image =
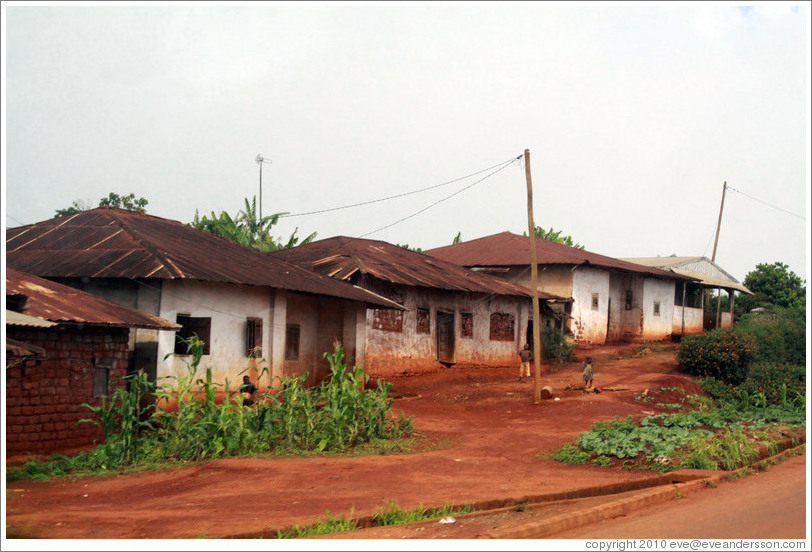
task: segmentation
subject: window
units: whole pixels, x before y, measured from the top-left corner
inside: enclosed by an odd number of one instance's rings
[[[187,314],[178,314],[175,321],[182,326],[176,333],[177,337],[174,352],[177,354],[189,354],[187,344],[180,339],[186,340],[196,335],[203,343],[203,350],[202,354],[206,355],[210,354],[210,341],[211,317],[192,317]]]
[[[507,313],[492,313],[490,316],[490,340],[503,341],[511,341],[514,339],[515,329],[515,319],[514,315]]]
[[[288,324],[286,327],[285,360],[295,361],[299,359],[300,341],[300,326],[297,324]]]
[[[594,310],[599,310],[599,293],[592,293],[592,300],[591,309]]]
[[[625,304],[625,310],[631,310],[632,308],[632,301],[633,297],[631,289],[626,291]]]
[[[250,358],[260,358],[262,354],[262,318],[248,318],[246,321],[246,356]]]
[[[374,309],[372,327],[379,330],[397,332],[402,332],[403,311],[394,309]]]
[[[93,397],[96,398],[104,398],[109,397],[109,385],[111,372],[115,365],[116,361],[114,358],[94,358],[94,364]]]
[[[416,313],[416,332],[420,334],[430,334],[430,309],[425,307],[418,307]]]
[[[460,336],[464,338],[473,338],[473,317],[471,312],[461,312],[461,323]]]
[[[654,316],[660,316],[660,301],[655,301],[653,307],[653,312]]]

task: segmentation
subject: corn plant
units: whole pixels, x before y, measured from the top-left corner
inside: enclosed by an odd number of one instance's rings
[[[144,396],[154,391],[154,384],[150,382],[146,373],[140,370],[124,377],[126,384],[116,389],[109,401],[103,398],[100,406],[93,406],[85,402],[81,406],[90,410],[98,417],[99,421],[92,419],[81,419],[78,423],[93,423],[102,428],[105,439],[104,446],[111,465],[126,465],[138,460],[142,434],[153,429],[154,410],[150,405],[142,406],[142,400]]]

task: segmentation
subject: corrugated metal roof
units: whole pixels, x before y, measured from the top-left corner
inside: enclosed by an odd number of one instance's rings
[[[269,254],[310,268],[335,279],[350,280],[357,274],[364,274],[383,281],[409,286],[476,293],[530,297],[532,293],[527,288],[467,269],[452,263],[381,241],[340,236],[313,242],[290,249],[274,252]],[[553,295],[540,293],[540,299],[557,298]]]
[[[7,230],[6,251],[8,266],[45,277],[56,277],[193,279],[205,281],[264,286],[352,300],[383,307],[400,308],[397,304],[369,293],[365,290],[320,275],[308,270],[179,222],[142,213],[107,207],[103,207]]]
[[[520,236],[507,231],[489,236],[443,247],[427,250],[426,254],[463,266],[505,266],[520,266],[529,264],[530,254],[530,237]],[[559,264],[591,266],[672,279],[683,279],[687,277],[656,268],[648,267],[542,239],[535,239],[538,265]]]
[[[153,329],[174,330],[180,326],[156,316],[122,306],[92,294],[39,277],[8,268],[6,274],[6,294],[26,295],[27,299],[22,314],[58,323],[80,323],[124,327],[136,327]]]
[[[647,266],[662,268],[679,274],[697,279],[703,285],[709,287],[718,287],[732,289],[753,295],[750,290],[712,261],[706,257],[683,257],[671,256],[669,257],[649,257],[623,258],[627,261]]]
[[[42,319],[37,317],[31,316],[7,309],[5,316],[5,325],[47,328],[58,325],[57,323]]]

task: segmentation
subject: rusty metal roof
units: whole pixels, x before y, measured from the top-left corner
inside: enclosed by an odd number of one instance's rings
[[[324,277],[311,271],[182,223],[146,214],[108,207],[103,207],[7,230],[6,251],[7,266],[44,277],[53,277],[193,279],[205,281],[263,286],[347,299],[382,307],[400,308],[397,304],[348,284]]]
[[[461,243],[428,250],[425,254],[463,266],[473,267],[514,266],[529,265],[530,255],[530,237],[521,236],[508,232],[504,232]],[[693,280],[693,278],[652,267],[648,267],[568,246],[543,239],[535,239],[538,265],[560,264],[598,267],[664,278]]]
[[[6,293],[26,296],[26,300],[21,314],[57,323],[79,323],[123,327],[134,327],[165,330],[175,330],[180,326],[156,316],[122,306],[92,294],[7,267],[6,276]]]
[[[29,357],[33,359],[43,359],[47,357],[46,352],[44,348],[6,337],[6,353],[7,357]]]
[[[362,274],[384,281],[409,286],[465,292],[530,297],[532,293],[527,288],[467,269],[452,263],[381,241],[340,236],[309,243],[290,249],[267,253],[310,268],[320,273],[336,279],[354,281]],[[539,292],[540,299],[558,298],[553,295]]]

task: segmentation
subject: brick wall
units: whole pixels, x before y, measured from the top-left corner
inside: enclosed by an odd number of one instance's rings
[[[94,358],[114,358],[116,362],[110,374],[110,395],[119,385],[127,370],[128,339],[129,329],[91,326],[38,329],[7,326],[7,337],[44,348],[48,357],[37,364],[29,360],[23,367],[12,358],[7,358],[6,379],[6,456],[26,454],[49,454],[89,446],[101,441],[103,434],[98,426],[88,423],[76,424],[81,418],[93,418],[93,412],[80,406],[83,402],[99,407],[102,398],[93,398],[95,369]]]

